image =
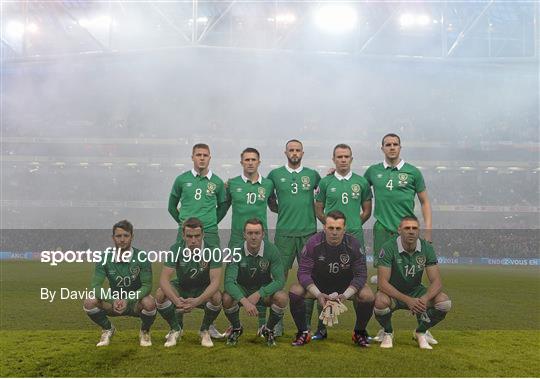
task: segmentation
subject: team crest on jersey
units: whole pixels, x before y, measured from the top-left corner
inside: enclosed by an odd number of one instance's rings
[[[207,191],[206,191],[208,195],[213,195],[217,187],[215,183],[211,182],[209,182],[207,186]]]
[[[416,258],[416,263],[417,263],[419,267],[424,267],[426,262],[426,257],[424,256],[419,256],[417,257]]]
[[[265,200],[265,188],[263,187],[259,187],[258,190],[258,199],[261,200]]]
[[[140,272],[140,268],[139,266],[135,266],[130,268],[130,272],[132,277],[132,279],[134,279],[138,277]]]
[[[402,186],[406,186],[408,183],[408,174],[404,173],[399,173],[398,176],[399,181],[398,185],[404,187]]]
[[[352,184],[351,186],[352,194],[352,198],[354,199],[358,199],[360,195],[360,190],[361,188],[359,184]]]
[[[310,188],[310,178],[307,176],[302,176],[301,179],[302,185],[304,190],[309,190]]]
[[[260,260],[259,263],[259,267],[260,267],[262,271],[266,271],[268,269],[269,265],[269,261],[265,260]]]
[[[341,263],[344,265],[348,264],[350,260],[350,256],[347,254],[341,254],[339,258]]]

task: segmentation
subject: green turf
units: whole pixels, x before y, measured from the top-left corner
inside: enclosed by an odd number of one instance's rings
[[[196,333],[203,313],[197,310],[185,318],[186,335],[176,348],[168,349],[162,347],[167,324],[158,316],[153,331],[154,347],[144,349],[138,346],[138,320],[134,318],[113,318],[118,331],[109,347],[98,349],[94,346],[99,338],[99,331],[82,312],[80,300],[57,300],[52,304],[39,299],[40,287],[83,289],[88,285],[92,269],[90,265],[65,265],[53,268],[37,262],[1,262],[0,313],[0,376],[285,376],[349,376],[537,376],[540,371],[540,270],[536,268],[516,267],[441,266],[444,288],[453,300],[453,309],[446,319],[432,331],[440,343],[433,351],[420,351],[410,337],[416,320],[405,311],[397,313],[393,319],[396,332],[395,347],[390,351],[383,351],[376,345],[368,349],[358,349],[349,341],[353,320],[353,311],[346,312],[340,319],[340,324],[330,330],[330,339],[298,348],[289,347],[294,325],[288,312],[285,320],[286,336],[280,339],[278,348],[269,349],[255,336],[256,320],[241,314],[246,330],[237,348],[231,348],[218,341],[212,350],[201,348]],[[222,313],[216,321],[221,330],[228,324]],[[370,333],[376,333],[378,326],[373,319],[369,327]],[[154,270],[159,273],[159,265]]]

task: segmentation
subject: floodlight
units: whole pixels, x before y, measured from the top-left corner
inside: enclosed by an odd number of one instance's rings
[[[315,12],[314,21],[318,27],[326,32],[336,34],[345,33],[354,30],[357,23],[357,14],[355,9],[346,5],[323,5]]]
[[[24,24],[18,21],[11,21],[7,24],[6,29],[6,33],[10,36],[14,38],[21,38],[24,33],[25,29]]]

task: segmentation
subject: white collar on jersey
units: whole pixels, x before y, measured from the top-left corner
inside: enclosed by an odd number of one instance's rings
[[[303,170],[303,166],[301,164],[297,169],[293,169],[288,166],[288,165],[289,164],[285,165],[285,167],[289,173],[299,173]]]
[[[399,171],[404,166],[405,162],[402,158],[399,163],[395,166]],[[390,165],[385,161],[387,160],[383,160],[383,165],[385,169],[386,169],[390,167],[394,167]]]
[[[400,235],[397,239],[398,252],[400,253],[407,252],[404,248],[401,240],[401,236]],[[421,244],[420,239],[418,239],[416,244],[416,248],[415,251],[420,252],[421,252]]]
[[[242,179],[246,184],[249,180],[251,184],[251,182],[242,172],[241,177]],[[258,178],[256,182],[259,182],[257,183],[262,184],[262,174],[261,176],[259,172],[258,174]]]
[[[264,247],[264,239],[261,243],[261,245],[257,254],[252,254],[248,249],[247,242],[244,242],[244,249],[246,256],[258,256],[263,257]]]
[[[198,172],[195,169],[191,169],[191,172],[194,177],[200,176]],[[209,170],[207,174],[204,176],[210,180],[213,174],[211,170]]]
[[[344,180],[349,180],[352,176],[352,171],[353,170],[349,171],[347,175],[344,176],[340,175],[337,171],[334,172],[334,176],[340,181],[346,179]]]

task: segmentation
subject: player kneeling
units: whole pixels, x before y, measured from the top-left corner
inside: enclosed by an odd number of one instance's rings
[[[428,334],[428,329],[436,325],[445,318],[446,314],[451,308],[451,301],[447,295],[442,292],[442,283],[434,250],[430,243],[419,238],[419,222],[415,216],[407,216],[402,219],[398,230],[399,236],[395,239],[384,244],[379,255],[378,264],[378,275],[379,291],[376,295],[374,314],[377,320],[384,329],[384,334],[381,344],[381,348],[391,348],[393,344],[393,330],[391,322],[392,312],[398,309],[408,309],[417,316],[418,326],[414,333],[414,337],[422,349],[432,349],[430,342],[433,344],[438,343]],[[422,286],[422,277],[425,268],[430,284],[428,288]]]
[[[103,328],[100,340],[96,346],[107,346],[115,332],[115,328],[111,323],[107,316],[127,316],[140,317],[142,323],[140,331],[140,346],[152,346],[149,330],[155,319],[156,313],[155,301],[150,294],[152,286],[152,271],[150,263],[140,261],[139,250],[132,247],[133,231],[133,226],[127,219],[114,224],[112,237],[117,253],[109,253],[103,257],[103,261],[97,263],[91,285],[96,296],[93,300],[89,298],[84,301],[83,308],[92,321]],[[109,290],[102,287],[105,277],[109,283]]]
[[[275,346],[274,327],[282,318],[288,303],[288,296],[282,289],[284,285],[284,271],[279,251],[271,242],[263,241],[264,237],[263,223],[258,219],[249,219],[244,226],[244,234],[245,242],[236,248],[240,248],[240,260],[228,264],[225,273],[225,291],[223,295],[223,304],[225,314],[232,326],[232,330],[227,340],[227,345],[236,345],[243,330],[239,316],[239,305],[242,305],[249,316],[258,317],[257,305],[270,306],[270,314],[265,324],[261,326],[258,333],[266,338],[268,346]]]
[[[315,298],[324,309],[335,297],[330,295],[337,292],[337,299],[341,302],[351,298],[355,304],[356,322],[353,334],[353,342],[362,347],[369,347],[368,336],[366,328],[373,311],[374,294],[366,284],[367,272],[365,255],[361,250],[358,240],[351,235],[346,233],[346,222],[345,215],[341,212],[336,210],[328,213],[325,220],[324,231],[317,233],[308,240],[302,252],[298,270],[298,277],[299,283],[292,285],[289,291],[291,313],[298,330],[293,346],[300,346],[308,343],[311,338],[306,322],[304,298]]]
[[[218,246],[207,246],[204,242],[203,226],[200,220],[196,218],[188,218],[183,225],[183,241],[174,245],[171,249],[174,256],[167,258],[160,276],[160,287],[156,293],[157,310],[170,326],[170,330],[166,337],[165,347],[175,346],[183,334],[183,314],[191,312],[194,308],[204,308],[204,315],[200,329],[201,345],[207,347],[212,347],[213,343],[209,331],[209,327],[217,317],[222,307],[222,297],[219,289],[222,267],[222,263],[213,260],[214,254],[210,254],[210,261],[205,261],[203,251],[208,248],[212,251]],[[176,279],[170,280],[175,273]]]

